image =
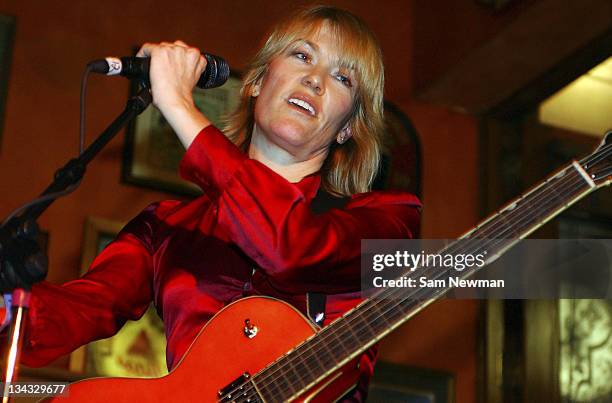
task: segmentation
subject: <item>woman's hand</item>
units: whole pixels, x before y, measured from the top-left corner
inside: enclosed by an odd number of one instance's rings
[[[137,53],[137,57],[151,57],[151,62],[149,75],[154,104],[159,108],[187,106],[193,104],[192,91],[200,76],[206,67],[207,61],[202,55],[199,49],[189,46],[180,40],[173,43],[163,42],[159,44],[145,43]]]
[[[180,40],[173,43],[162,42],[158,44],[148,43],[144,44],[138,52],[137,57],[151,57],[149,77],[153,99],[153,103],[162,113],[177,134],[186,149],[202,129],[211,123],[195,106],[192,95],[192,91],[205,68],[207,63],[199,49],[189,46]]]

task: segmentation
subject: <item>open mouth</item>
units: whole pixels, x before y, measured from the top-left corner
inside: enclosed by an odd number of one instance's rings
[[[313,106],[309,103],[301,99],[295,98],[291,98],[287,101],[291,104],[296,106],[302,110],[308,113],[309,115],[314,116],[316,115],[316,112]]]

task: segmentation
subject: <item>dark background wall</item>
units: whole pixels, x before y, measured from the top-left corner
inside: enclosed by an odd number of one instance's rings
[[[233,68],[241,71],[271,24],[304,2],[264,1],[259,0],[218,2],[187,0],[171,2],[146,0],[90,2],[4,0],[0,5],[0,13],[16,16],[17,23],[4,126],[0,140],[0,216],[4,217],[21,203],[35,196],[49,181],[54,170],[77,153],[80,75],[88,61],[109,55],[129,55],[135,45],[145,42],[181,39],[210,53],[223,55]],[[501,12],[494,12],[471,1],[347,1],[326,2],[348,9],[364,19],[379,37],[385,55],[388,99],[409,115],[419,133],[423,149],[423,215],[422,238],[454,237],[475,224],[478,218],[478,198],[479,148],[477,120],[471,116],[418,101],[414,94],[511,21],[534,1],[522,2]],[[124,136],[118,136],[90,166],[82,185],[75,193],[53,205],[40,220],[41,227],[49,232],[50,269],[48,280],[57,284],[75,278],[79,271],[84,220],[90,215],[126,222],[150,202],[176,196],[119,183]],[[477,377],[477,345],[479,305],[476,301],[444,301],[433,305],[383,341],[380,358],[384,360],[450,371],[456,375],[456,398],[459,403],[476,401]],[[128,81],[101,77],[91,77],[87,109],[87,138],[90,142],[122,109],[128,92]]]

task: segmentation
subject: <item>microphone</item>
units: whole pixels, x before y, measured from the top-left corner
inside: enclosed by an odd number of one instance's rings
[[[148,83],[149,78],[150,58],[133,57],[110,57],[93,61],[88,64],[91,68],[92,72],[109,75],[120,75],[130,79],[137,79],[144,80]],[[196,86],[204,89],[218,87],[224,84],[230,76],[230,70],[226,61],[220,57],[204,53],[203,56],[207,59],[207,64],[205,69],[197,83]]]

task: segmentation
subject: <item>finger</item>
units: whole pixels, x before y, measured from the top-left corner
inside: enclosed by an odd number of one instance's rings
[[[151,43],[144,43],[138,51],[136,55],[138,57],[150,57],[151,53],[154,48],[158,46],[157,44]]]
[[[206,58],[200,53],[197,65],[196,64],[196,68],[199,76],[200,75],[204,72],[208,62]]]
[[[180,40],[176,40],[174,43],[175,45],[186,48],[189,48],[189,45],[188,45],[184,42]]]
[[[190,60],[192,60],[195,64],[198,60],[202,55],[200,49],[193,47],[187,47],[185,48],[184,48],[186,53]]]

